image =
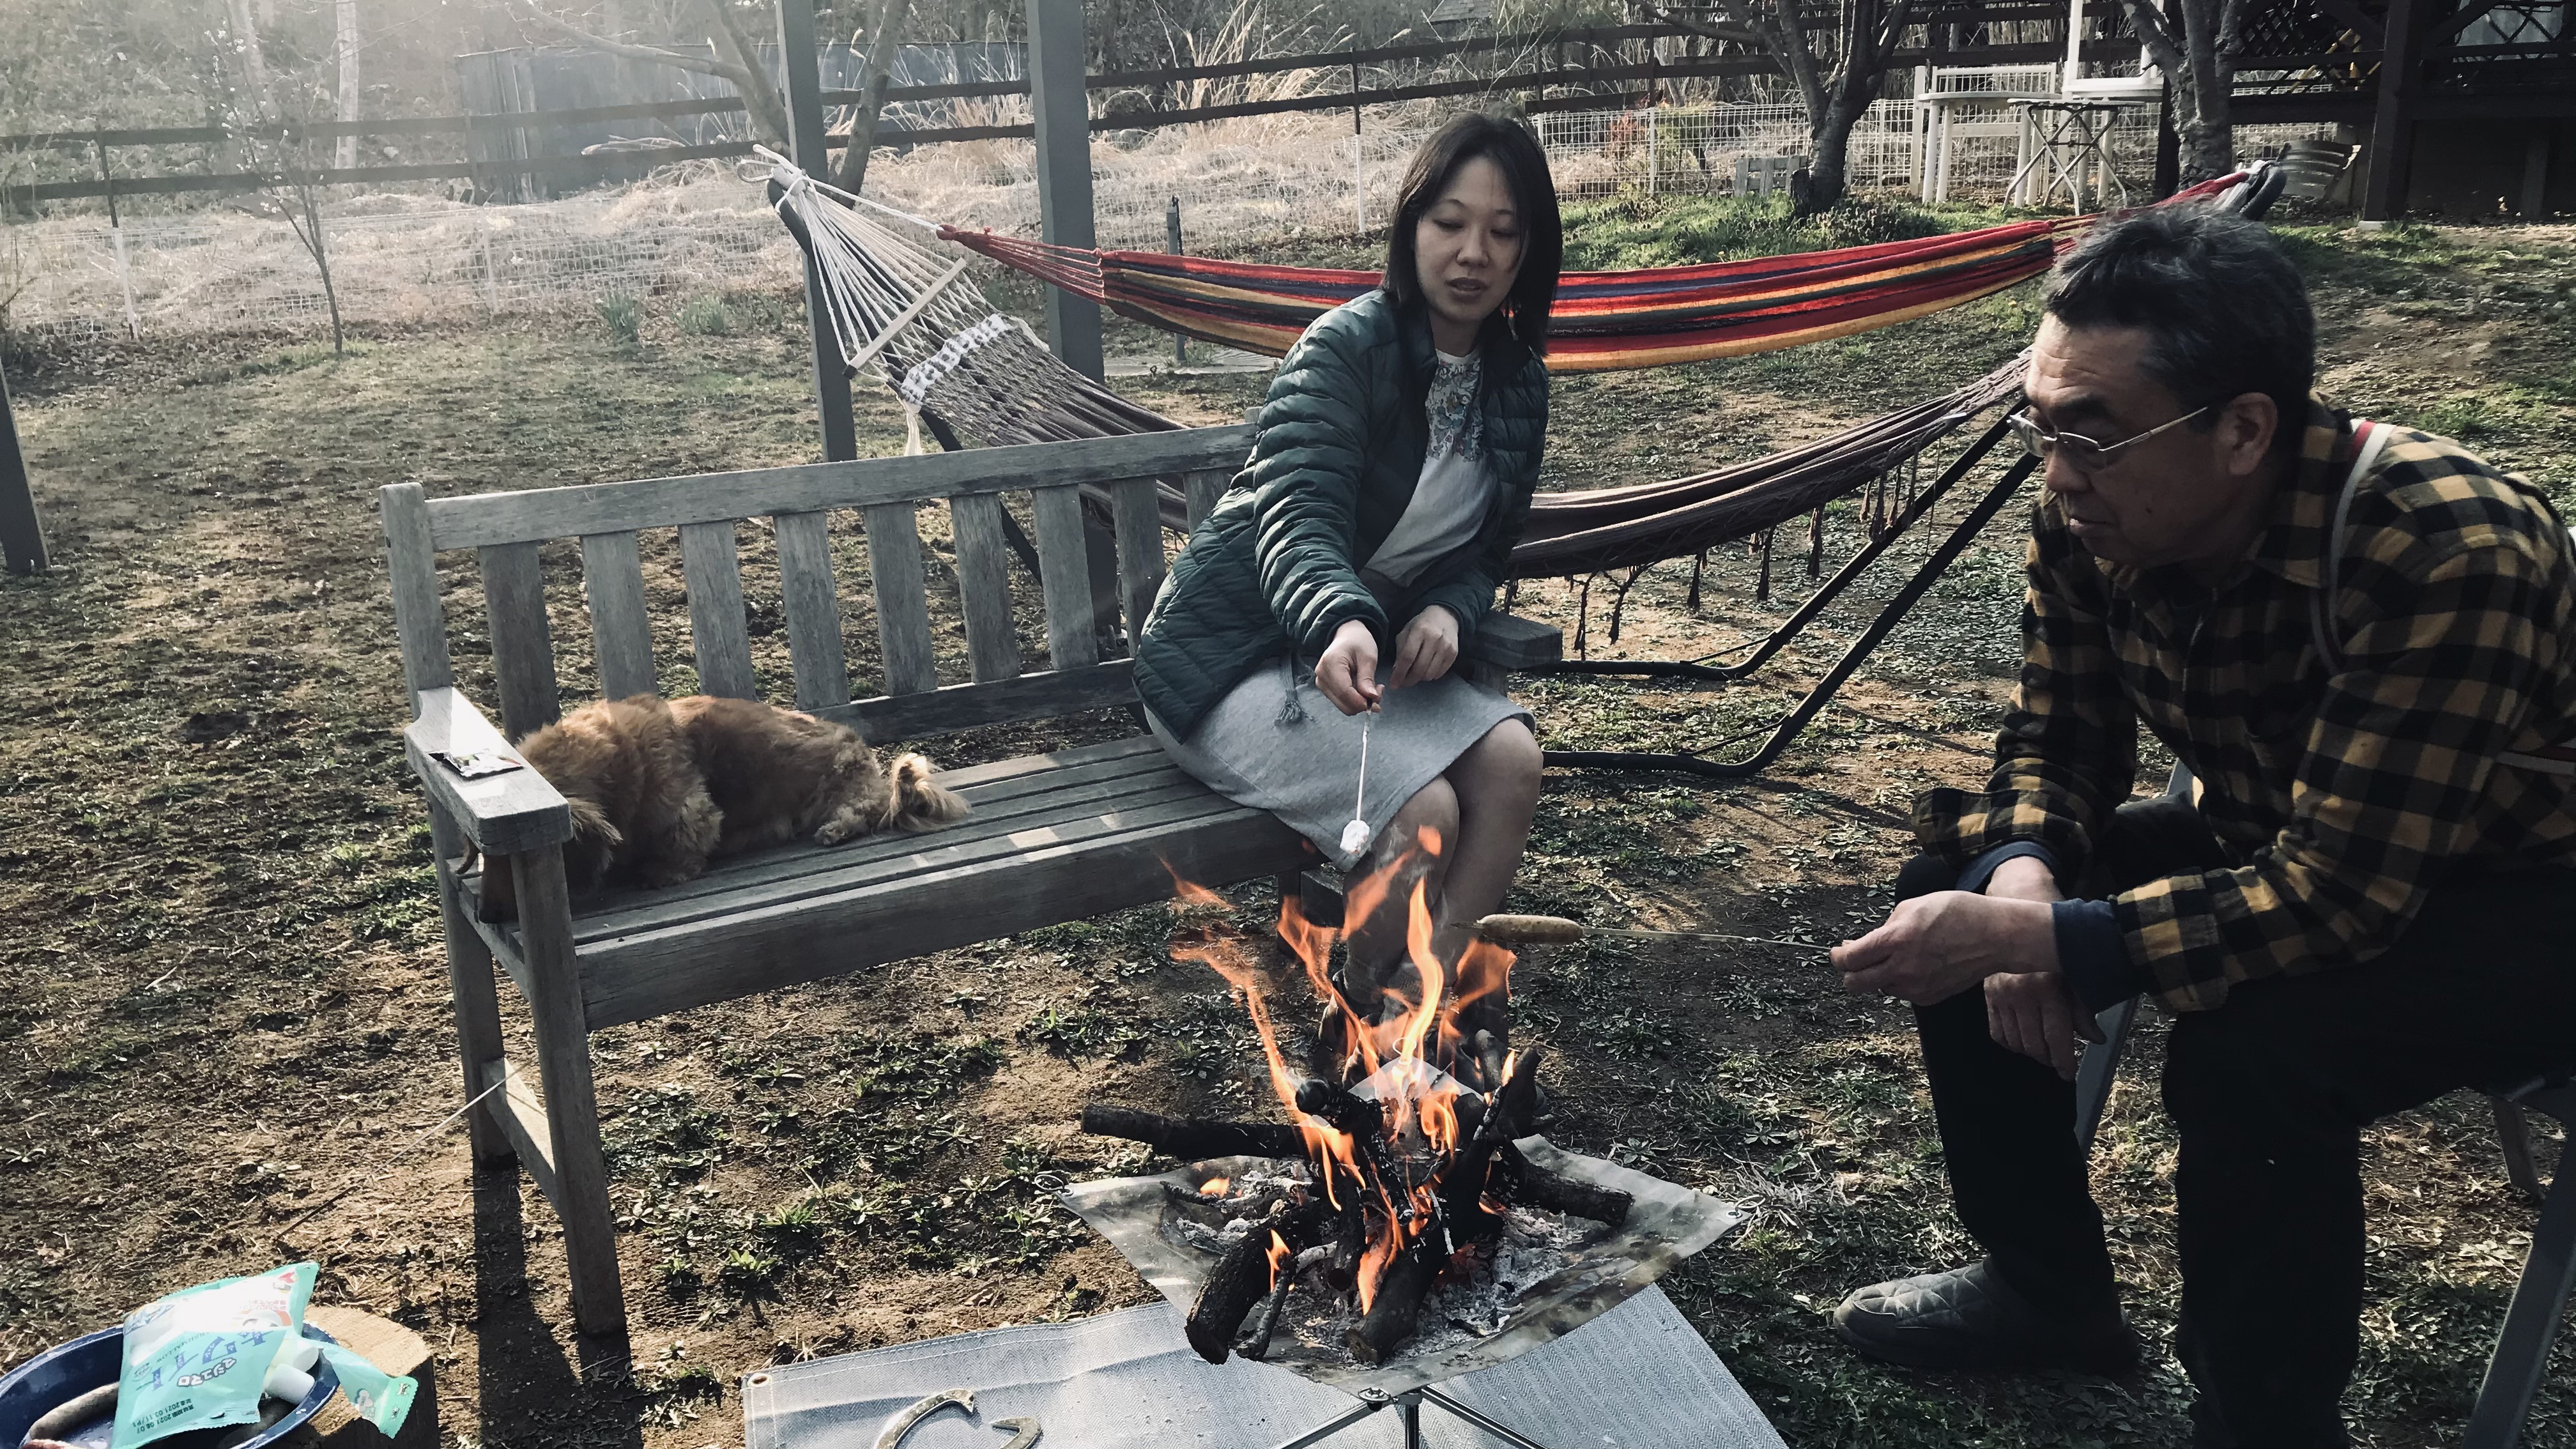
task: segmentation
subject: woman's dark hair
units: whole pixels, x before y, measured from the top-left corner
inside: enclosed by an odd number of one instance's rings
[[[2068,327],[2136,327],[2152,338],[2141,365],[2186,406],[2223,403],[2246,393],[2265,393],[2277,408],[2275,456],[2294,456],[2301,444],[2315,369],[2315,323],[2304,283],[2267,228],[2256,222],[2202,203],[2151,208],[2099,224],[2058,264],[2045,285],[2044,310]]]
[[[1492,161],[1503,174],[1522,227],[1522,253],[1514,283],[1495,316],[1531,353],[1544,354],[1552,306],[1562,264],[1563,234],[1557,199],[1545,154],[1528,129],[1510,119],[1470,112],[1447,121],[1416,153],[1402,182],[1390,235],[1383,287],[1407,308],[1422,304],[1414,236],[1426,212],[1438,201],[1465,162],[1480,157]]]

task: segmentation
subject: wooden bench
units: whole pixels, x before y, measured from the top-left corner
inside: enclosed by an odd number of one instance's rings
[[[1233,427],[439,499],[408,483],[380,490],[402,659],[414,713],[405,748],[428,796],[456,1020],[476,1160],[523,1165],[556,1208],[563,1226],[578,1324],[586,1333],[623,1333],[624,1310],[587,1038],[594,1030],[1168,898],[1174,872],[1211,885],[1275,876],[1291,887],[1318,854],[1272,816],[1226,802],[1171,765],[1148,735],[948,771],[941,778],[975,806],[963,824],[929,835],[872,838],[831,849],[795,845],[726,861],[680,887],[569,898],[560,850],[571,829],[563,798],[528,769],[467,780],[437,757],[497,749],[559,717],[561,701],[540,547],[576,538],[599,697],[616,698],[659,688],[638,533],[676,528],[696,677],[705,692],[758,699],[739,548],[744,522],[772,531],[795,706],[893,742],[1133,704],[1132,663],[1103,651],[1082,496],[1106,497],[1116,560],[1113,618],[1133,637],[1166,573],[1156,479],[1182,479],[1193,524],[1213,507],[1249,448],[1251,428]],[[501,727],[458,688],[437,555],[475,552]],[[853,515],[863,533],[876,621],[875,696],[854,700],[831,538]],[[919,514],[926,505],[948,513],[967,680],[940,683]],[[1027,495],[1048,669],[1024,672],[1005,501]],[[1472,651],[1470,673],[1496,684],[1508,669],[1558,657],[1555,629],[1497,615]],[[504,1055],[495,961],[528,1001],[535,1031],[535,1083]],[[468,845],[516,876],[518,922],[479,922],[480,875],[464,866]]]

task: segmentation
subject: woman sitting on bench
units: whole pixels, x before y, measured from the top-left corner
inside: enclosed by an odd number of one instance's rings
[[[1177,559],[1136,648],[1137,682],[1155,736],[1182,767],[1230,800],[1273,811],[1347,871],[1398,870],[1381,908],[1351,925],[1345,996],[1364,1017],[1401,1006],[1385,992],[1408,971],[1405,913],[1417,879],[1438,923],[1433,949],[1453,969],[1470,938],[1462,925],[1497,909],[1523,854],[1539,788],[1542,761],[1527,710],[1451,671],[1500,587],[1530,507],[1547,421],[1546,334],[1562,256],[1561,222],[1545,155],[1526,130],[1508,120],[1468,114],[1446,124],[1413,159],[1400,191],[1382,286],[1316,319],[1284,361],[1266,396],[1250,461]],[[1490,998],[1467,1029],[1505,1030],[1500,1001]],[[1370,838],[1344,845],[1356,808]]]

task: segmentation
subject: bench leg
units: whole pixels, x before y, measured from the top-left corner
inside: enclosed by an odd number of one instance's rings
[[[530,984],[541,1081],[556,1178],[554,1206],[563,1224],[577,1324],[584,1333],[618,1336],[625,1334],[625,1316],[612,1213],[605,1174],[585,1012],[573,946],[568,894],[560,849],[544,849],[515,856],[522,947]]]
[[[450,865],[465,849],[461,833],[448,813],[433,803],[430,814],[451,989],[467,1102],[483,1092],[482,1063],[502,1056],[503,1042],[493,961],[487,946],[469,918]],[[494,1115],[486,1107],[467,1114],[472,1160],[484,1166],[505,1166],[515,1156]]]
[[[2563,1160],[2533,1234],[2532,1246],[2463,1437],[2464,1449],[2514,1449],[2541,1379],[2563,1309],[2576,1284],[2576,1172]]]
[[[1298,900],[1303,918],[1311,925],[1337,928],[1344,925],[1344,894],[1340,886],[1316,868],[1277,875],[1274,882],[1283,903],[1292,898]]]

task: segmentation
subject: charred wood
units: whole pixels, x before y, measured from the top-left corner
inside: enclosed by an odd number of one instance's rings
[[[1300,1129],[1286,1124],[1210,1121],[1169,1117],[1147,1111],[1095,1104],[1084,1108],[1080,1124],[1083,1132],[1146,1143],[1165,1155],[1189,1161],[1232,1156],[1303,1158],[1307,1154]]]
[[[1381,1278],[1367,1313],[1346,1332],[1345,1345],[1357,1361],[1372,1365],[1384,1363],[1415,1331],[1421,1303],[1436,1281],[1445,1257],[1434,1240],[1428,1236],[1408,1245],[1397,1253]]]
[[[1301,1250],[1279,1273],[1269,1297],[1254,1320],[1254,1326],[1237,1345],[1236,1352],[1245,1358],[1257,1361],[1265,1359],[1287,1298],[1303,1273],[1327,1260],[1335,1249],[1328,1245],[1318,1245]]]
[[[1276,1211],[1257,1221],[1224,1252],[1201,1285],[1200,1291],[1185,1319],[1185,1333],[1194,1350],[1209,1363],[1223,1363],[1247,1313],[1270,1291],[1269,1252],[1272,1232],[1287,1214]]]
[[[1510,1199],[1526,1205],[1598,1221],[1615,1228],[1623,1225],[1634,1203],[1631,1193],[1583,1182],[1551,1171],[1529,1161],[1514,1145],[1504,1144],[1499,1154],[1511,1180]]]

